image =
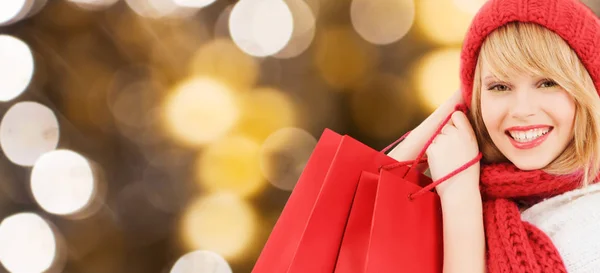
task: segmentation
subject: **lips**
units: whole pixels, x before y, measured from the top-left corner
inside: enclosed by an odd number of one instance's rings
[[[548,137],[553,130],[553,126],[543,125],[534,125],[530,126],[523,126],[511,127],[506,130],[505,133],[514,147],[518,149],[530,149],[538,146],[544,142]]]

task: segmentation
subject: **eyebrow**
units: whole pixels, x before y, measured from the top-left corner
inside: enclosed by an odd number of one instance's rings
[[[498,79],[496,77],[492,75],[489,75],[483,78],[484,80],[493,79]]]

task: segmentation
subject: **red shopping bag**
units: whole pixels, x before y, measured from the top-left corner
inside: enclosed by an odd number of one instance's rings
[[[328,129],[323,133],[280,216],[267,241],[253,269],[252,273],[330,273],[334,270],[342,238],[356,191],[363,172],[377,173],[382,165],[392,164],[397,162],[383,153],[367,146],[348,136],[341,136]]]
[[[455,171],[436,181],[431,180],[416,168],[417,164],[422,162],[425,151],[437,134],[437,131],[425,144],[414,162],[399,162],[385,166],[377,173],[363,172],[354,199],[336,264],[335,273],[366,273],[409,272],[442,273],[443,257],[443,246],[441,208],[438,196],[430,189],[480,160],[481,154]],[[450,114],[438,128],[438,132],[450,118]],[[389,150],[392,144],[383,151]]]
[[[378,259],[373,256],[392,244],[387,243],[379,244],[380,235],[389,234],[390,229],[374,227],[386,222],[379,218],[395,209],[387,206],[385,202],[379,200],[383,196],[380,192],[390,185],[381,186],[382,181],[394,182],[390,180],[414,186],[413,191],[407,192],[406,196],[418,191],[423,195],[445,179],[437,181],[424,188],[421,187],[431,181],[416,171],[416,165],[421,161],[425,148],[416,160],[412,161],[409,169],[406,162],[398,162],[383,153],[393,145],[381,151],[377,151],[347,136],[340,136],[326,129],[320,139],[254,267],[253,273],[346,273],[363,272],[374,273],[381,269],[398,272],[398,268],[387,254],[384,259]],[[416,240],[408,240],[395,246],[394,254],[411,249]],[[413,231],[418,229],[412,220],[414,213],[408,219],[395,213],[393,217],[405,219],[403,229],[410,225]],[[421,252],[419,257],[438,258],[441,247],[434,246],[435,253]],[[434,209],[416,205],[431,215],[436,215],[431,212],[440,209],[433,204]],[[432,242],[438,242],[442,238],[431,232]],[[397,242],[404,236],[392,235],[391,241]],[[394,228],[392,232],[402,230]],[[372,265],[380,261],[381,265]],[[449,115],[442,125],[449,120]],[[401,269],[400,272],[411,272]],[[427,145],[433,140],[433,135]]]

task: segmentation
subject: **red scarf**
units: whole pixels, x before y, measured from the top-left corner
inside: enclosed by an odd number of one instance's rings
[[[550,197],[555,196],[574,189],[580,185],[581,175],[577,174],[560,176],[552,175],[539,170],[533,171],[522,171],[511,164],[504,163],[500,164],[483,165],[481,171],[481,189],[483,200],[483,207],[486,244],[487,273],[540,273],[567,272],[559,254],[549,237],[537,228],[521,219],[518,203],[534,203]]]

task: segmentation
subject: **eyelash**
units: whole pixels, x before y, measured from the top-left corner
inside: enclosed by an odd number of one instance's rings
[[[488,86],[488,91],[503,92],[508,90],[509,88],[506,84],[492,84],[489,88]],[[552,85],[545,88],[550,88],[558,85],[556,82],[550,79],[543,79],[539,85],[540,86],[544,84],[550,84]],[[497,87],[505,87],[507,90],[496,90]]]

